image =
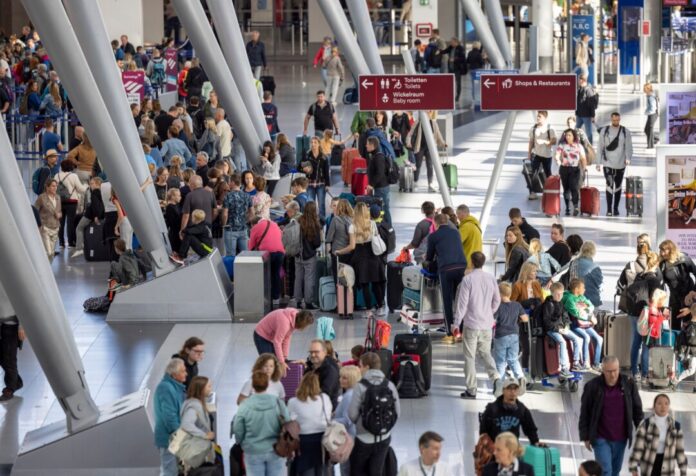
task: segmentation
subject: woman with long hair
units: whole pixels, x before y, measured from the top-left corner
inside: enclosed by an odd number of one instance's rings
[[[55,179],[49,178],[45,181],[44,192],[36,199],[35,206],[39,213],[41,224],[40,233],[44,248],[49,260],[52,261],[55,255],[55,248],[58,240],[58,236],[62,214],[61,203],[60,197],[57,194],[58,183]]]
[[[153,118],[147,117],[143,117],[142,121],[142,125],[144,130],[141,137],[144,142],[152,148],[160,149],[162,143],[161,139],[157,133],[156,125]]]
[[[527,262],[535,264],[537,267],[537,278],[542,285],[545,285],[553,275],[561,269],[561,265],[547,252],[545,252],[541,241],[537,238],[533,238],[529,244],[529,257]]]
[[[333,277],[337,278],[338,263],[350,264],[353,250],[355,249],[355,229],[353,223],[353,217],[354,213],[349,201],[345,199],[339,199],[336,205],[334,216],[329,225],[325,240],[329,248],[332,258],[332,265]]]
[[[680,475],[686,475],[688,463],[684,447],[684,434],[680,425],[670,413],[670,397],[662,392],[656,396],[653,403],[653,414],[645,419],[638,425],[631,454],[629,458],[629,470],[632,476],[644,475],[649,476],[676,475],[678,467]]]
[[[280,156],[276,151],[272,141],[265,141],[262,148],[262,153],[259,159],[259,163],[255,168],[255,173],[263,177],[266,182],[266,191],[271,197],[281,174],[279,173],[281,160]]]
[[[260,371],[265,373],[269,378],[267,393],[277,396],[280,400],[284,400],[286,396],[284,386],[280,380],[282,376],[282,371],[277,358],[273,353],[263,353],[257,357],[252,369],[252,375],[256,372]],[[251,377],[243,385],[237,400],[238,406],[248,398],[255,393],[252,383]]]
[[[242,181],[242,185],[241,189],[248,194],[252,198],[257,194],[258,190],[256,187],[255,174],[250,170],[246,170],[241,174]]]
[[[172,356],[172,358],[179,358],[183,360],[186,368],[187,374],[185,385],[187,388],[194,377],[198,376],[198,363],[203,360],[205,353],[205,344],[199,337],[189,337],[184,343],[180,351]]]
[[[77,175],[83,183],[88,184],[90,178],[91,178],[97,157],[96,152],[92,145],[86,132],[83,132],[81,143],[67,154],[67,158],[73,160],[77,165]]]
[[[77,210],[80,199],[89,187],[87,184],[82,183],[75,172],[76,163],[69,159],[64,159],[60,165],[61,171],[55,175],[55,179],[66,188],[69,194],[67,198],[61,196],[61,204],[62,216],[60,220],[60,225],[59,236],[60,246],[64,248],[66,243],[65,234],[67,228],[67,243],[69,247],[74,248],[76,244],[76,228],[77,224],[76,219]]]
[[[199,376],[195,376],[191,381],[187,388],[186,400],[183,403],[181,409],[181,419],[180,428],[190,435],[196,437],[211,441],[215,441],[215,434],[212,430],[212,423],[210,414],[207,405],[207,400],[212,392],[212,383],[207,377]],[[204,457],[202,462],[197,463],[195,465],[188,461],[182,461],[185,467],[198,467],[204,462],[214,463],[215,455],[211,443],[209,454]]]
[[[183,178],[184,160],[180,155],[173,155],[170,160],[169,171],[169,177],[167,183],[169,188],[180,188],[182,183]]]
[[[321,391],[318,375],[314,371],[304,375],[296,393],[296,397],[290,399],[288,406],[291,418],[300,424],[300,449],[299,454],[292,462],[289,473],[292,476],[325,476],[329,463],[324,456],[321,440],[328,423],[331,419],[332,405],[329,396]]]
[[[379,236],[376,224],[371,220],[369,207],[365,202],[358,202],[355,207],[353,220],[355,240],[355,248],[351,260],[355,273],[355,283],[356,291],[361,290],[364,295],[369,295],[370,287],[377,300],[378,315],[386,315],[387,311],[384,301],[386,278],[385,268],[381,258],[373,253],[372,240],[374,236]]]
[[[279,133],[276,138],[276,148],[280,156],[279,176],[282,177],[290,173],[297,166],[296,159],[295,150],[293,146],[290,142],[286,134],[282,133]]]
[[[672,330],[681,330],[681,318],[679,314],[684,305],[685,298],[694,287],[694,283],[693,278],[696,277],[696,267],[689,256],[681,252],[675,243],[670,240],[665,240],[659,244],[659,254],[661,259],[660,266],[664,282],[669,288],[670,292],[669,305],[670,309]]]
[[[507,229],[505,236],[505,254],[506,272],[499,279],[499,281],[506,281],[512,283],[517,281],[522,266],[529,256],[529,248],[519,227],[514,226]]]
[[[315,283],[315,277],[317,262],[317,250],[321,245],[321,237],[322,229],[317,212],[317,207],[315,202],[307,202],[304,212],[297,220],[300,227],[300,252],[295,258],[295,268],[294,297],[297,303],[297,307],[300,308],[303,300],[305,309],[315,309],[314,303],[319,297],[314,295]]]
[[[320,217],[326,217],[325,205],[326,195],[326,190],[330,185],[330,169],[328,157],[322,151],[320,145],[319,137],[312,137],[310,141],[310,148],[301,165],[303,171],[306,175],[309,182],[307,189],[307,194],[310,200],[317,201]]]
[[[650,149],[654,148],[655,141],[654,126],[658,118],[658,101],[651,83],[646,83],[643,88],[643,92],[645,93],[646,103],[645,109],[646,121],[644,128],[644,132],[647,140],[647,148]]]
[[[58,84],[52,81],[49,85],[47,94],[45,94],[39,107],[40,112],[44,110],[46,115],[55,117],[62,115],[63,102],[60,93],[60,88]],[[58,123],[56,126],[56,133],[60,135]]]
[[[441,148],[447,146],[437,124],[437,111],[428,111],[429,123],[425,125],[419,120],[414,123],[405,140],[405,144],[408,149],[412,150],[415,155],[416,165],[414,173],[414,182],[418,182],[421,166],[425,158],[428,184],[428,190],[431,192],[436,191],[432,186],[434,175],[432,161],[438,159],[438,157],[432,158],[431,153],[426,143],[423,133],[423,127],[431,127],[438,147]]]
[[[512,291],[511,300],[519,302],[525,309],[534,309],[543,302],[544,299],[541,285],[537,279],[538,266],[529,262],[525,262],[521,267],[518,279],[512,287]]]
[[[256,194],[252,196],[252,205],[254,216],[263,218],[264,219],[270,219],[270,210],[272,203],[272,197],[266,190],[266,179],[261,176],[255,176],[254,181],[254,186],[256,190]]]
[[[577,260],[577,277],[583,280],[585,284],[585,295],[590,302],[597,308],[602,304],[601,297],[601,289],[603,282],[603,274],[601,268],[593,261],[596,254],[596,247],[594,241],[585,241],[580,250],[580,255]]]
[[[572,200],[573,212],[573,216],[577,216],[580,212],[579,205],[579,199],[581,183],[581,173],[587,166],[587,161],[584,148],[579,142],[577,135],[574,129],[568,129],[564,132],[565,142],[557,146],[555,154],[555,159],[559,167],[559,173],[563,188],[563,194],[565,202],[565,215],[568,216],[572,213],[570,206]]]

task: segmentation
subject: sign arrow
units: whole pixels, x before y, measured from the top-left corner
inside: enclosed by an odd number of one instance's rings
[[[487,89],[490,88],[491,85],[495,85],[495,82],[491,82],[489,78],[486,78],[483,84]]]
[[[370,82],[366,79],[365,78],[361,84],[363,88],[368,89],[368,87],[373,86],[374,83],[372,82]]]

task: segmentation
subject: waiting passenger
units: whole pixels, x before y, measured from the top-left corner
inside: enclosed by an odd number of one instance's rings
[[[564,294],[562,302],[571,319],[572,323],[571,327],[573,332],[582,338],[583,342],[583,351],[582,356],[583,370],[587,370],[591,368],[596,371],[601,370],[599,368],[602,356],[602,349],[603,339],[593,328],[597,321],[596,317],[594,317],[594,307],[584,294],[586,288],[582,279],[577,278],[570,281],[569,288]],[[590,340],[594,341],[595,347],[594,358],[593,362],[590,362]]]
[[[519,274],[522,266],[529,257],[528,245],[524,240],[521,230],[516,226],[506,229],[505,242],[505,255],[506,271],[503,275],[499,277],[499,281],[514,282],[518,280]]]
[[[207,377],[195,376],[191,381],[187,391],[187,397],[182,405],[181,412],[181,420],[180,429],[184,430],[190,436],[210,441],[211,443],[208,449],[200,454],[193,456],[190,460],[182,462],[186,468],[195,468],[200,466],[204,463],[213,463],[215,459],[212,443],[215,439],[215,432],[212,431],[211,420],[207,405],[207,400],[212,392],[212,383]]]
[[[205,344],[199,337],[190,337],[184,343],[180,351],[172,356],[172,358],[179,358],[184,362],[187,373],[185,384],[187,389],[192,379],[198,375],[198,363],[203,360],[205,353]]]
[[[420,455],[419,457],[402,465],[399,470],[398,476],[420,476],[425,475],[450,476],[452,474],[447,463],[440,461],[442,446],[444,438],[437,433],[432,431],[427,431],[420,436],[418,443],[418,447]]]
[[[281,375],[281,368],[277,359],[272,353],[262,353],[256,360],[252,369],[252,375],[257,372],[261,371],[267,374],[269,378],[269,383],[267,392],[276,396],[283,401],[286,398],[284,386],[280,381]],[[237,405],[240,405],[252,395],[255,393],[252,383],[251,377],[243,385],[237,400]]]
[[[499,434],[495,441],[495,448],[494,452],[495,460],[484,467],[483,476],[496,476],[508,474],[515,476],[534,476],[534,470],[532,466],[521,460],[524,450],[515,435],[509,432]]]
[[[526,382],[522,368],[519,361],[519,322],[528,322],[528,316],[520,303],[511,300],[511,286],[507,283],[500,283],[499,288],[501,303],[498,309],[495,313],[496,325],[496,329],[493,349],[495,362],[499,375],[505,375],[507,366],[512,371],[516,379],[520,381],[521,388],[523,394],[526,388]]]
[[[313,339],[310,345],[309,352],[309,357],[306,365],[307,371],[316,373],[318,377],[322,392],[330,398],[332,410],[337,406],[340,393],[340,388],[339,365],[334,356],[328,353],[326,342],[320,339]]]
[[[570,372],[571,368],[566,343],[566,339],[572,343],[573,357],[572,368],[579,369],[581,356],[581,338],[571,331],[571,321],[565,308],[562,302],[564,291],[564,286],[560,283],[554,283],[551,287],[551,296],[547,297],[542,307],[542,321],[544,330],[547,335],[556,342],[559,348],[560,376],[566,378],[573,376]],[[553,369],[548,369],[549,372],[553,372]]]
[[[530,241],[530,246],[529,251],[530,255],[527,262],[535,264],[537,267],[536,277],[539,281],[541,285],[545,285],[555,273],[561,269],[561,265],[549,252],[545,252],[540,239],[535,238]]]
[[[191,215],[191,223],[183,232],[182,243],[178,255],[176,253],[172,254],[171,259],[178,264],[183,264],[184,260],[187,256],[190,249],[193,249],[200,258],[204,257],[213,251],[213,242],[212,233],[209,225],[205,223],[206,213],[202,210],[196,208]]]
[[[170,437],[179,429],[181,420],[180,415],[181,407],[185,399],[185,388],[184,383],[187,377],[186,369],[182,360],[178,358],[173,358],[168,362],[165,375],[155,390],[153,401],[153,408],[155,420],[154,439],[160,454],[160,476],[179,476],[176,457],[168,451]]]
[[[270,353],[274,354],[278,360],[281,368],[282,376],[286,375],[288,366],[287,365],[288,357],[292,335],[294,331],[301,331],[314,324],[314,318],[310,310],[299,310],[292,308],[286,308],[273,311],[266,315],[256,326],[254,330],[253,337],[254,343],[259,354]]]
[[[509,377],[504,380],[502,395],[492,402],[487,404],[484,411],[481,415],[479,431],[480,435],[486,434],[494,441],[501,433],[510,432],[518,439],[522,430],[533,446],[546,446],[539,442],[538,431],[531,412],[518,398],[524,384],[516,379]]]
[[[114,251],[118,257],[118,261],[113,261],[109,264],[111,269],[110,278],[114,280],[121,286],[130,286],[135,284],[140,281],[141,275],[139,267],[138,260],[133,251],[126,248],[126,242],[120,238],[114,241]]]

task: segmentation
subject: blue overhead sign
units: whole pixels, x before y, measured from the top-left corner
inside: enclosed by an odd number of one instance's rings
[[[486,75],[493,74],[516,74],[520,71],[516,69],[478,69],[470,72],[472,81],[473,95],[473,100],[475,108],[480,108],[481,91],[480,86],[480,79],[481,75],[486,74]]]
[[[588,45],[590,50],[590,55],[593,61],[589,64],[588,81],[595,86],[596,80],[594,62],[598,57],[595,53],[595,33],[594,17],[591,15],[573,15],[571,18],[571,35],[573,47],[573,68],[578,67],[575,61],[577,54],[577,48],[581,40],[581,35],[585,34],[589,35],[589,41]]]

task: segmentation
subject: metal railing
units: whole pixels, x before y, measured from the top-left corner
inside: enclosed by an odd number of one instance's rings
[[[72,118],[68,111],[64,111],[59,115],[43,115],[39,114],[25,115],[14,112],[3,116],[8,132],[13,150],[17,153],[21,153],[26,152],[31,153],[36,152],[41,150],[41,134],[44,132],[43,125],[46,119],[52,119],[54,123],[55,132],[62,136],[62,141],[66,146],[69,141],[69,131]]]

